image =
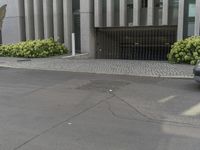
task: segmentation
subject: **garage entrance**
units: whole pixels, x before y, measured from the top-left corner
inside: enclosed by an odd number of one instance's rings
[[[96,31],[97,35],[96,46],[96,58],[99,59],[120,59],[143,60],[166,60],[172,44],[177,41],[177,26],[138,26],[140,27],[117,28],[119,27],[113,28],[97,28]]]

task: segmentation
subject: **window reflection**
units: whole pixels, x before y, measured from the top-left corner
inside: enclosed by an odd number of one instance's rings
[[[172,25],[177,25],[178,23],[178,14],[179,0],[169,0],[169,24]]]
[[[185,5],[184,21],[184,38],[194,35],[194,31],[195,17],[195,12],[196,12],[195,10],[196,0],[186,0]]]

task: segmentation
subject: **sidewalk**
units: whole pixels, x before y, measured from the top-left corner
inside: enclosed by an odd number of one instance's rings
[[[157,61],[148,61],[126,60],[110,60],[88,59],[64,59],[60,57],[48,58],[31,59],[15,58],[8,58],[0,57],[0,67],[23,68],[29,69],[52,70],[59,71],[82,72],[90,73],[109,74],[121,75],[142,76],[156,77],[177,78],[193,78],[193,72],[192,74],[193,66],[189,65],[171,64],[167,62]]]

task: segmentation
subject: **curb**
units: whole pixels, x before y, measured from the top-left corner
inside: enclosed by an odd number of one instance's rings
[[[84,73],[97,74],[112,75],[130,76],[139,77],[143,77],[158,78],[174,79],[192,79],[195,77],[192,75],[190,76],[188,75],[179,76],[181,75],[174,76],[170,76],[156,75],[140,75],[134,74],[136,75],[132,74],[117,73],[113,73],[99,72],[91,72],[83,71],[79,71],[75,70],[77,71],[60,70],[56,69],[44,68],[34,68],[22,67],[18,67],[7,65],[0,65],[0,67],[10,68],[17,69],[22,69],[37,70],[53,71],[73,72],[74,73],[78,72],[76,73]]]
[[[60,58],[62,59],[88,59],[89,58],[89,54],[87,53],[83,53],[85,54],[78,54],[74,56],[70,55],[71,56],[64,56]]]

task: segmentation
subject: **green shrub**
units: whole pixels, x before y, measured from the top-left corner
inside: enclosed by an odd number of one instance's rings
[[[22,42],[16,44],[2,45],[0,47],[0,56],[17,57],[34,58],[40,58],[52,56],[61,55],[67,53],[67,49],[61,44],[57,42],[52,39],[47,39],[45,40],[33,40]]]
[[[196,64],[199,59],[200,61],[200,38],[199,36],[196,36],[188,38],[187,39],[176,42],[172,47],[172,48],[169,54],[168,55],[168,60],[172,63],[185,63],[189,64],[194,65]]]

